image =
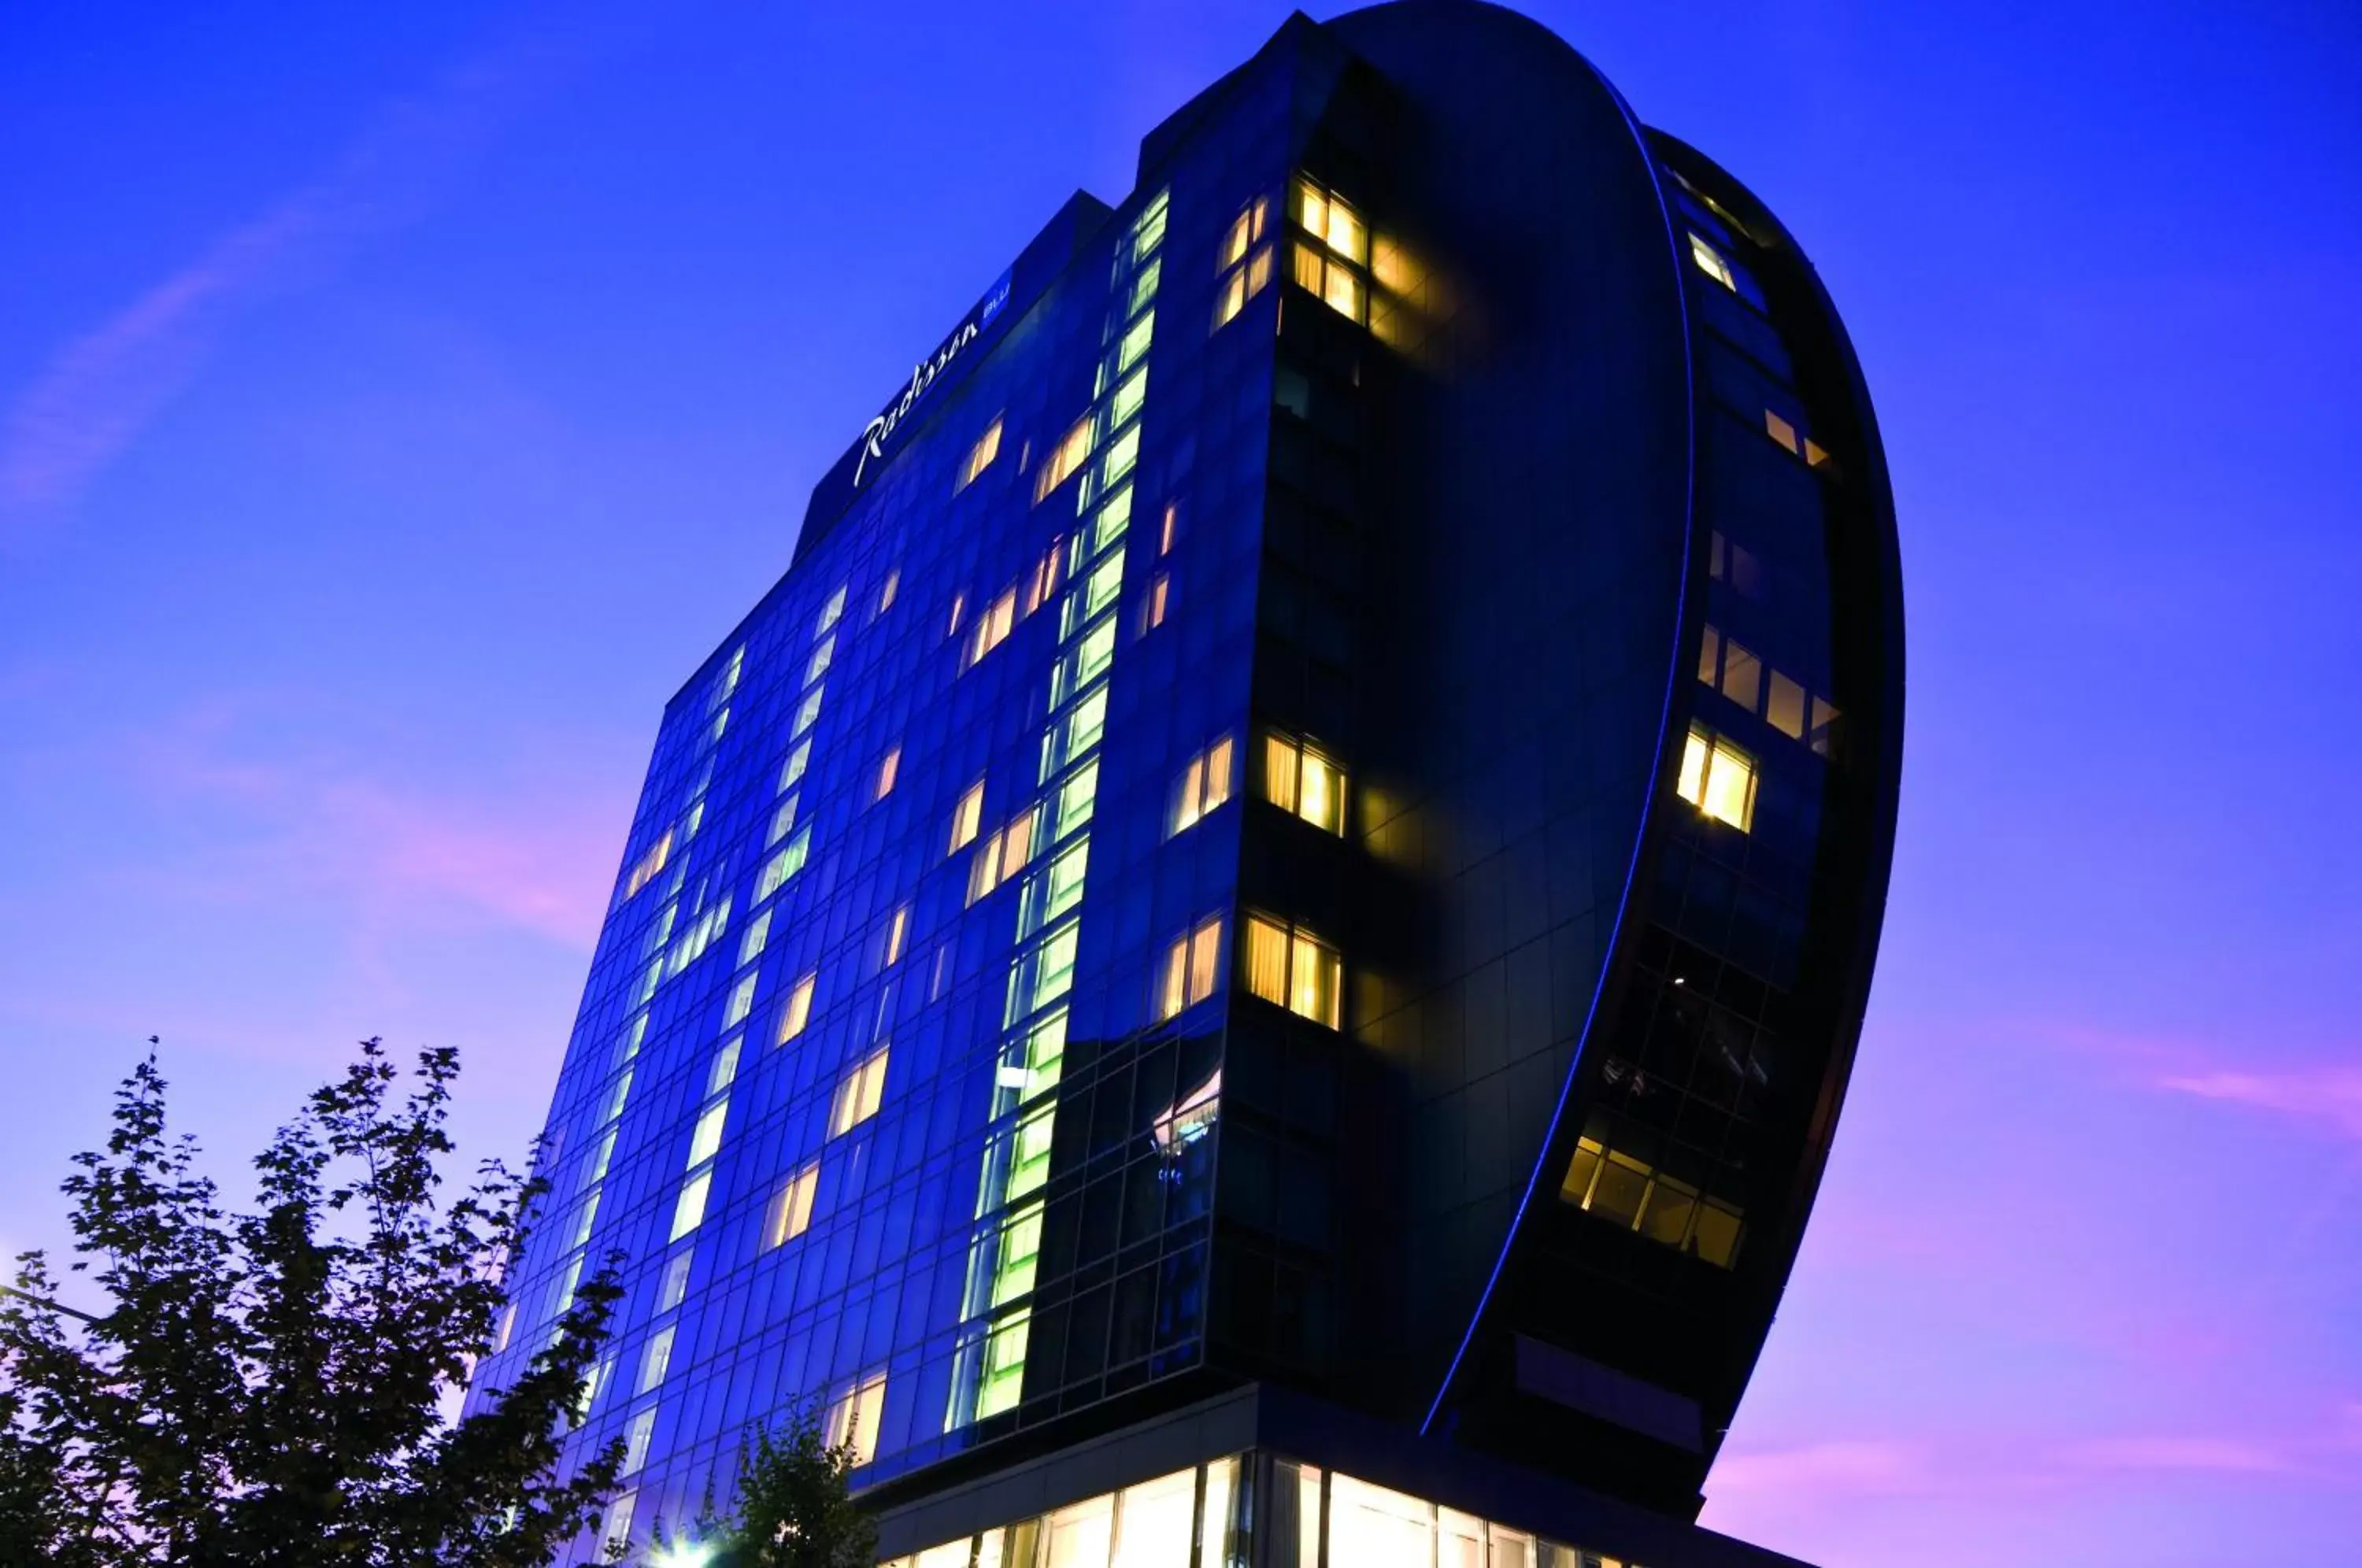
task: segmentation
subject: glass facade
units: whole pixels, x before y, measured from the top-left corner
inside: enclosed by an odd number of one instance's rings
[[[626,1288],[572,1452],[620,1439],[629,1472],[603,1533],[634,1543],[726,1486],[744,1431],[802,1404],[861,1456],[855,1484],[889,1510],[1203,1399],[1269,1386],[1670,1517],[1690,1514],[1794,1254],[1850,1065],[1891,847],[1901,722],[1899,567],[1873,422],[1843,334],[1792,239],[1719,169],[1639,124],[1579,55],[1495,8],[1385,6],[1318,25],[1300,17],[1148,137],[1129,198],[1071,201],[869,423],[815,491],[791,568],[667,708],[539,1154],[548,1206],[510,1273],[517,1307],[478,1382],[495,1386],[540,1349],[583,1277],[613,1259]],[[1351,1458],[1231,1442],[904,1556],[914,1564],[1616,1564],[1540,1529],[1358,1481]]]
[[[1643,1568],[1639,1563],[1568,1545],[1345,1474],[1253,1451],[1153,1478],[888,1561],[883,1568],[1242,1568],[1255,1562],[1273,1568]]]

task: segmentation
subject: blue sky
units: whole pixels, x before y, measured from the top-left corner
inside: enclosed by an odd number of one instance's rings
[[[156,1032],[188,1124],[232,1165],[365,1034],[463,1047],[469,1153],[519,1152],[544,1108],[662,700],[786,565],[810,483],[1070,189],[1126,190],[1138,137],[1282,20],[1264,4],[78,7],[31,0],[0,25],[0,1045],[17,1113],[0,1149],[0,1245],[56,1242],[66,1156],[100,1136],[106,1091]],[[1883,966],[1821,1212],[1709,1496],[1706,1521],[1827,1564],[2350,1562],[2362,1532],[2362,877],[2351,806],[2362,757],[2351,606],[2361,601],[2362,13],[2344,5],[1770,6],[1535,6],[1657,123],[1711,152],[1779,210],[1817,261],[1854,334],[1882,416],[1903,525],[1913,673],[1904,811]]]

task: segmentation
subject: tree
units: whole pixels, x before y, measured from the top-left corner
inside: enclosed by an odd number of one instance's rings
[[[693,1533],[701,1543],[716,1548],[708,1560],[716,1568],[869,1568],[875,1561],[877,1530],[873,1520],[850,1499],[846,1477],[861,1458],[852,1439],[832,1445],[825,1439],[817,1407],[807,1403],[793,1409],[777,1433],[767,1426],[757,1427],[740,1448],[733,1515],[718,1524],[707,1522]]]
[[[441,1201],[456,1052],[422,1052],[407,1095],[395,1103],[402,1075],[373,1038],[340,1079],[317,1090],[257,1159],[258,1209],[226,1214],[192,1138],[167,1134],[166,1084],[152,1053],[118,1088],[105,1152],[82,1154],[67,1181],[78,1273],[88,1272],[105,1309],[85,1314],[56,1301],[56,1279],[40,1252],[21,1253],[15,1289],[0,1295],[0,1562],[69,1568],[230,1564],[383,1568],[521,1568],[551,1562],[613,1494],[622,1450],[614,1444],[559,1479],[560,1443],[620,1294],[612,1264],[581,1288],[515,1382],[457,1422],[443,1413],[491,1342],[507,1299],[501,1264],[521,1242],[541,1187],[488,1162],[457,1201]]]

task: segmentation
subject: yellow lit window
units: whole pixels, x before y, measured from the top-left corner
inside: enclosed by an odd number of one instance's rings
[[[775,1043],[783,1044],[801,1033],[809,1022],[816,984],[817,976],[815,972],[805,976],[796,982],[782,1010],[780,1025]]]
[[[1264,796],[1267,801],[1329,832],[1343,834],[1345,777],[1334,763],[1316,751],[1276,734],[1266,733],[1264,747]]]
[[[997,416],[977,439],[964,458],[955,485],[955,492],[966,488],[987,469],[990,466],[998,455],[1002,431],[1002,420]]]
[[[767,1251],[801,1234],[810,1225],[819,1166],[815,1164],[804,1166],[774,1194],[766,1213],[763,1245]]]
[[[1800,451],[1800,438],[1794,425],[1768,408],[1765,412],[1765,424],[1768,434],[1779,444],[1794,454]]]
[[[1827,467],[1834,461],[1829,453],[1807,436],[1803,443],[1803,454],[1809,466],[1816,469]]]
[[[1299,927],[1291,928],[1256,915],[1247,920],[1246,978],[1250,993],[1334,1029],[1340,1026],[1341,961],[1337,952]]]
[[[1175,544],[1177,524],[1177,503],[1168,503],[1164,511],[1157,554],[1161,556],[1169,553]]]
[[[1231,792],[1231,777],[1234,747],[1231,739],[1226,735],[1187,761],[1177,781],[1169,814],[1168,836],[1188,828],[1228,801]]]
[[[1293,248],[1293,272],[1296,282],[1341,313],[1357,321],[1362,318],[1363,284],[1356,273],[1309,246],[1299,243]]]
[[[1217,304],[1214,325],[1217,329],[1237,316],[1248,301],[1270,282],[1271,248],[1261,244],[1269,205],[1266,200],[1259,198],[1236,218],[1223,237],[1218,254]]]
[[[882,1048],[857,1066],[837,1084],[831,1107],[830,1137],[839,1136],[876,1115],[882,1102],[882,1088],[888,1062],[888,1050]]]
[[[663,869],[668,859],[673,841],[673,830],[668,828],[635,865],[628,876],[625,895],[627,899],[634,896]]]
[[[1095,437],[1095,420],[1087,414],[1068,431],[1046,458],[1037,477],[1034,498],[1038,502],[1081,468],[1090,456]]]
[[[1151,582],[1145,613],[1145,629],[1153,629],[1164,624],[1168,605],[1170,584],[1170,574],[1159,574]]]
[[[1832,754],[1834,728],[1839,715],[1837,707],[1817,696],[1811,698],[1811,714],[1808,741],[1812,750],[1825,757]]]
[[[976,624],[966,663],[972,666],[1005,640],[1013,627],[1016,617],[1016,589],[1011,587],[996,599],[980,615]]]
[[[1756,712],[1760,704],[1763,667],[1758,656],[1735,641],[1726,638],[1723,645],[1721,688],[1723,694],[1750,713]]]
[[[881,1371],[868,1375],[830,1407],[824,1425],[824,1439],[829,1449],[849,1449],[854,1465],[867,1464],[874,1457],[877,1443],[877,1432],[886,1386],[886,1374]]]
[[[1337,255],[1359,265],[1367,259],[1367,231],[1354,208],[1308,179],[1298,179],[1296,188],[1298,221],[1304,228]]]
[[[898,596],[900,573],[897,568],[889,570],[882,585],[877,613],[881,615],[890,609]]]
[[[1251,247],[1262,238],[1268,211],[1268,202],[1263,198],[1258,198],[1241,213],[1225,234],[1219,254],[1218,270],[1232,267],[1246,256]]]
[[[955,594],[951,603],[945,637],[956,635],[963,623],[965,609],[965,592]]]
[[[904,953],[909,925],[910,906],[906,905],[896,908],[889,918],[886,933],[884,951],[884,964],[889,966],[900,961]]]
[[[1693,231],[1688,236],[1692,257],[1698,269],[1727,289],[1737,292],[1735,274],[1727,259],[1701,236]]]
[[[1679,795],[1708,817],[1746,832],[1750,831],[1757,772],[1754,757],[1699,725],[1692,725],[1686,741],[1677,785]]]
[[[1775,729],[1794,739],[1802,739],[1805,734],[1805,695],[1804,688],[1784,675],[1773,670],[1770,675],[1769,696],[1765,715]]]
[[[1066,549],[1063,535],[1054,537],[1039,560],[1028,582],[1023,613],[1030,615],[1054,593],[1064,580]]]
[[[971,904],[1019,872],[1028,861],[1034,846],[1037,812],[1030,807],[1001,830],[985,840],[972,863],[967,900]]]
[[[1174,941],[1167,949],[1159,979],[1157,1017],[1161,1020],[1170,1018],[1212,994],[1219,976],[1219,955],[1223,920],[1219,915],[1207,918],[1187,934]]]
[[[1607,1148],[1596,1137],[1582,1137],[1561,1186],[1561,1199],[1604,1220],[1726,1269],[1734,1266],[1742,1227],[1742,1210],[1717,1198],[1701,1194],[1695,1186],[1673,1177],[1627,1153]]]
[[[984,786],[983,781],[979,780],[964,793],[955,805],[952,822],[948,853],[955,853],[975,840],[979,831]]]
[[[882,800],[892,791],[898,777],[900,748],[897,746],[887,753],[878,765],[872,792],[872,801]]]
[[[1214,326],[1220,327],[1237,316],[1243,308],[1246,298],[1244,269],[1239,269],[1222,280],[1218,286]]]

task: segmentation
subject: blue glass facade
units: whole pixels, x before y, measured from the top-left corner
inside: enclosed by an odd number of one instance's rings
[[[723,1487],[747,1425],[820,1399],[898,1550],[1000,1554],[1064,1519],[1123,1562],[1120,1496],[1184,1510],[1190,1562],[1340,1562],[1284,1500],[1324,1468],[1369,1518],[1445,1540],[1463,1509],[1502,1568],[1551,1539],[1617,1542],[1655,1562],[1747,1561],[1678,1535],[1760,1347],[1826,1157],[1874,955],[1900,767],[1900,573],[1874,424],[1843,333],[1792,239],[1720,169],[1640,124],[1579,55],[1506,11],[1420,2],[1286,27],[1143,142],[1137,189],[1114,208],[1078,195],[925,357],[816,489],[792,568],[668,707],[547,1126],[548,1214],[511,1271],[518,1309],[478,1380],[493,1387],[544,1343],[583,1274],[620,1256],[624,1301],[576,1441],[624,1441],[627,1486],[605,1528],[632,1540]],[[1256,1388],[1284,1389],[1411,1442],[1411,1457],[1325,1419],[1235,1414]],[[1594,1499],[1528,1518],[1485,1464]],[[1120,1448],[1152,1468],[1056,1470]]]

